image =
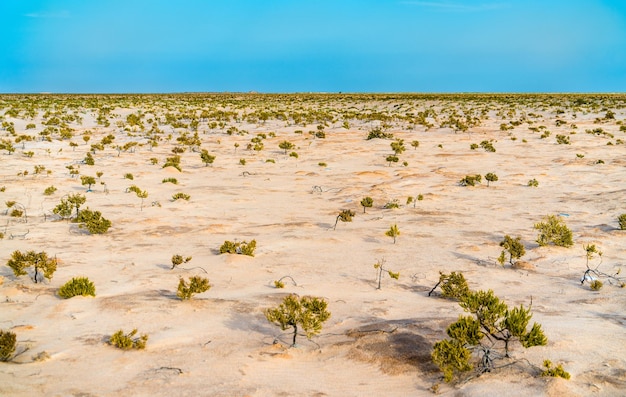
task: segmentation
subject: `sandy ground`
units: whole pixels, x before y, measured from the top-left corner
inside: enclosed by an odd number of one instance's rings
[[[5,237],[0,242],[0,328],[17,333],[19,354],[13,362],[0,364],[0,396],[156,396],[382,396],[433,395],[433,384],[443,396],[619,396],[626,390],[626,290],[607,283],[598,293],[579,283],[586,266],[583,244],[595,243],[603,252],[602,270],[610,273],[624,267],[626,231],[618,230],[617,215],[626,212],[626,145],[606,145],[626,136],[615,122],[624,119],[624,108],[615,110],[616,120],[595,124],[605,111],[555,113],[556,107],[529,102],[517,106],[519,112],[536,112],[535,125],[545,125],[552,134],[544,140],[526,124],[501,132],[497,102],[481,125],[465,133],[392,123],[388,130],[408,146],[397,164],[389,166],[390,140],[364,139],[373,124],[352,119],[347,129],[338,121],[328,124],[325,139],[313,139],[316,123],[302,127],[271,118],[264,123],[230,122],[246,135],[226,135],[225,128],[198,127],[203,149],[217,156],[213,165],[205,167],[196,151],[182,153],[182,172],[161,166],[177,142],[164,140],[152,151],[145,146],[121,154],[111,146],[95,153],[95,166],[80,165],[80,174],[95,176],[101,170],[108,194],[98,182],[90,193],[64,167],[81,162],[91,145],[110,133],[116,137],[113,147],[133,140],[146,143],[140,132],[125,131],[114,123],[139,109],[165,113],[140,103],[113,109],[110,128],[96,125],[94,111],[78,108],[84,122],[71,124],[78,146],[73,151],[67,140],[33,141],[17,144],[15,154],[0,153],[1,201],[15,200],[27,209],[27,220],[0,212]],[[532,304],[533,320],[541,323],[548,340],[548,346],[512,349],[515,364],[455,385],[444,384],[430,357],[433,343],[446,337],[445,328],[463,312],[456,302],[429,295],[441,272],[462,271],[473,289],[491,289],[511,306]],[[269,323],[262,312],[292,293],[324,297],[332,314],[319,335],[290,348],[290,333]],[[85,194],[87,207],[99,211],[114,224],[105,235],[88,235],[72,224],[49,217],[53,208],[68,192]],[[59,259],[59,267],[51,280],[36,284],[27,276],[15,277],[6,262],[14,250],[45,251]],[[533,225],[549,214],[560,214],[574,233],[574,247],[538,247]],[[526,268],[501,267],[496,261],[504,234],[523,238]],[[114,331],[136,329],[150,336],[144,351],[121,351],[106,343]],[[84,275],[95,283],[98,296],[61,299],[56,292],[67,280]],[[209,277],[212,288],[187,302],[176,298],[178,279],[194,275]],[[224,240],[257,240],[256,257],[218,253]],[[4,116],[4,121],[14,122],[16,133],[36,136],[42,129],[42,111],[33,118]],[[539,377],[537,370],[545,358],[562,365],[573,376],[568,380]],[[344,104],[324,103],[325,107],[390,110],[395,103],[373,100]],[[498,182],[462,188],[457,182],[467,174],[497,173]],[[398,281],[385,276],[378,291],[374,262],[384,259],[388,268],[401,274]],[[245,150],[251,138],[258,133],[275,132],[261,151]],[[353,221],[332,226],[342,208],[356,211]],[[285,139],[295,143],[298,158],[287,156],[277,145]],[[492,139],[496,153],[470,149],[470,144]],[[193,261],[171,270],[171,255],[193,256]],[[144,203],[126,188],[133,184],[150,193]],[[424,105],[438,110],[462,106],[434,100]],[[396,243],[384,233],[395,223],[401,231]],[[599,127],[615,135],[613,139],[584,132]],[[365,214],[359,203],[367,195],[375,201]],[[285,289],[274,288],[273,281],[290,275]],[[160,125],[165,135],[179,136],[182,130]],[[568,134],[571,145],[558,145],[555,135]],[[191,195],[190,201],[170,199],[177,191]],[[424,195],[417,205],[405,205],[408,196]],[[34,175],[34,165],[42,165],[53,173]],[[400,209],[383,209],[384,204],[397,199]],[[86,130],[93,131],[88,145],[79,136]],[[58,189],[52,196],[43,195],[44,188],[53,185]],[[161,182],[168,177],[178,178],[178,185]],[[44,361],[33,359],[43,351],[50,356]],[[526,185],[533,177],[540,183],[535,189]],[[556,127],[557,117],[568,123]],[[37,129],[24,129],[32,121]],[[130,171],[133,181],[122,177]]]

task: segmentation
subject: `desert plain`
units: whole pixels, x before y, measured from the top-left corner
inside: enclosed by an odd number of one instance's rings
[[[620,229],[617,218],[626,211],[626,95],[573,95],[251,94],[112,95],[0,95],[0,196],[3,207],[0,213],[0,329],[17,334],[16,357],[0,364],[0,395],[7,396],[545,396],[617,396],[626,394],[626,290],[618,285],[626,259],[626,231]],[[548,344],[526,349],[513,343],[510,358],[498,360],[492,372],[463,374],[446,384],[431,357],[433,343],[446,338],[446,327],[464,313],[458,302],[430,292],[442,273],[462,272],[472,290],[490,290],[510,306],[531,306],[532,321],[541,324]],[[291,347],[291,333],[267,321],[264,310],[276,306],[289,294],[324,298],[331,316],[317,336],[299,335],[296,346]],[[86,197],[86,206],[112,222],[105,234],[92,234],[53,212],[61,200],[75,193]],[[58,267],[51,278],[33,281],[33,272],[17,277],[7,263],[13,252],[33,250],[58,258]],[[539,246],[535,225],[549,215],[556,215],[572,230],[573,247]],[[584,247],[592,243],[603,253],[588,264],[617,278],[603,278],[603,287],[596,292],[580,280],[588,266]],[[112,333],[135,329],[149,336],[145,349],[124,351],[109,344]],[[57,290],[73,277],[87,277],[96,285],[96,296],[61,299]],[[519,237],[526,251],[515,266],[498,264],[503,236]],[[208,277],[211,288],[185,301],[176,296],[179,278]],[[223,242],[257,241],[254,256],[220,253]],[[539,376],[545,358],[571,373],[570,380]],[[400,276],[397,280],[384,273],[378,288],[377,261]],[[474,174],[484,176],[477,186],[462,186],[461,179]],[[336,219],[343,209],[355,212],[350,223]],[[174,254],[193,259],[172,269]],[[172,156],[180,156],[180,170],[164,164]],[[81,184],[81,175],[97,178],[92,186]],[[400,233],[395,240],[385,234],[394,224]],[[134,185],[148,195],[143,199],[127,188]],[[405,150],[394,153],[391,144],[400,140]],[[365,196],[374,199],[370,208],[360,206]],[[215,158],[203,163],[202,149]],[[487,173],[497,174],[497,181],[485,181]],[[384,138],[366,139],[374,131]],[[190,198],[173,200],[178,192]]]

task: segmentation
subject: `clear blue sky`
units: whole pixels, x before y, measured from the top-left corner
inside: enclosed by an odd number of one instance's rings
[[[72,93],[230,91],[292,92],[626,92],[626,0],[291,0],[0,0],[0,92],[67,92]]]

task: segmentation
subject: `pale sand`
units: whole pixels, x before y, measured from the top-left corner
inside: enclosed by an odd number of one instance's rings
[[[391,153],[389,140],[364,140],[370,125],[353,120],[348,130],[338,120],[326,129],[326,139],[312,139],[316,124],[300,127],[272,119],[263,124],[229,122],[250,135],[229,135],[200,123],[201,146],[217,157],[213,166],[205,167],[197,153],[182,153],[182,172],[149,163],[149,158],[157,156],[161,165],[177,141],[163,142],[151,152],[145,146],[119,156],[111,146],[95,154],[96,166],[81,165],[81,174],[94,176],[101,170],[110,193],[106,195],[99,183],[88,194],[78,180],[69,177],[65,166],[83,159],[88,149],[79,135],[84,130],[95,131],[89,145],[113,132],[116,146],[134,139],[145,143],[138,132],[134,138],[117,127],[98,127],[90,110],[83,113],[83,125],[76,125],[75,152],[65,141],[17,143],[14,155],[0,154],[1,200],[15,200],[27,207],[27,224],[0,213],[0,222],[7,235],[0,242],[0,328],[17,333],[18,349],[30,348],[11,363],[0,364],[0,396],[153,396],[385,396],[432,395],[431,386],[441,382],[441,374],[429,359],[433,342],[445,338],[445,328],[463,312],[455,302],[427,295],[441,272],[462,271],[473,289],[491,289],[511,306],[532,304],[533,320],[542,324],[549,345],[524,349],[516,343],[511,354],[522,362],[455,386],[441,383],[439,393],[451,396],[618,396],[626,391],[626,290],[608,284],[598,293],[579,283],[585,268],[583,244],[595,242],[604,253],[601,270],[611,272],[624,266],[626,232],[617,230],[617,215],[626,212],[626,145],[607,146],[606,141],[626,138],[615,123],[593,124],[605,112],[558,116],[579,126],[574,136],[570,126],[555,127],[554,107],[522,109],[544,115],[532,125],[546,125],[553,135],[543,140],[525,124],[505,132],[498,130],[502,120],[493,113],[471,133],[455,133],[448,128],[408,129],[398,122],[389,130],[407,146],[398,163],[389,167],[384,158]],[[269,323],[262,312],[290,293],[324,297],[333,316],[310,342],[301,336],[296,348],[289,348],[290,334]],[[64,221],[43,220],[64,194],[85,193],[88,207],[99,211],[114,224],[106,235],[84,235]],[[5,264],[13,250],[43,250],[62,261],[51,281],[36,285],[26,276],[16,278]],[[548,214],[562,214],[575,235],[573,248],[538,247],[533,225]],[[496,264],[503,235],[521,236],[527,251],[518,270]],[[97,297],[64,300],[55,295],[61,284],[76,276],[86,276],[96,284]],[[146,351],[122,351],[108,345],[107,338],[118,329],[150,334]],[[178,278],[193,275],[208,277],[213,288],[185,303],[175,297]],[[256,256],[219,255],[219,247],[225,240],[257,240]],[[563,364],[572,380],[542,378],[525,360],[539,367],[545,358]],[[462,187],[457,184],[466,174],[495,172],[500,180],[488,186]],[[384,276],[381,290],[376,290],[374,262],[384,258],[388,268],[401,273],[399,281]],[[15,124],[17,133],[37,134],[41,129],[41,112],[34,121],[4,117]],[[259,152],[244,149],[257,132],[277,132]],[[298,159],[286,156],[277,144],[285,139],[297,144]],[[140,199],[124,190],[133,183],[150,194],[140,211]],[[353,221],[332,227],[341,208],[357,212]],[[469,149],[469,145],[493,138],[497,153]],[[194,257],[191,262],[170,271],[172,254]],[[589,135],[583,131],[599,127],[616,135],[614,139]],[[401,232],[396,244],[384,232],[396,223]],[[275,289],[272,282],[289,274],[298,285],[285,280],[285,289]],[[415,208],[404,205],[408,196],[425,195]],[[365,215],[359,201],[367,195],[375,200]],[[53,171],[50,176],[32,175],[35,164]],[[555,134],[568,134],[572,145],[557,145]],[[177,191],[191,195],[189,202],[169,199]],[[113,110],[121,119],[140,107]],[[44,350],[51,358],[37,363],[31,358]],[[390,108],[392,104],[369,102],[357,106]],[[386,202],[397,199],[400,209],[381,209]],[[59,191],[44,197],[43,190],[53,184]],[[179,185],[160,183],[166,177],[177,177]],[[536,189],[526,185],[533,177],[541,183]],[[37,122],[37,130],[24,130],[28,122]],[[624,109],[616,111],[617,120],[624,120]],[[135,175],[132,181],[122,178],[127,171]],[[412,140],[421,141],[417,150],[409,145]],[[32,159],[22,155],[23,151],[34,151]],[[167,136],[173,128],[161,125]],[[26,237],[8,237],[28,231]],[[28,169],[26,178],[16,175]]]

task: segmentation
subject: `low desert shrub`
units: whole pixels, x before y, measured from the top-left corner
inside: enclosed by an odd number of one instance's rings
[[[460,306],[472,315],[466,316],[460,316],[457,321],[449,325],[446,331],[449,338],[435,343],[433,347],[432,360],[443,371],[445,382],[451,382],[456,374],[471,370],[476,366],[479,373],[491,371],[495,366],[495,360],[509,357],[511,343],[517,341],[525,348],[547,344],[547,339],[538,323],[534,323],[530,330],[526,330],[531,319],[530,308],[526,308],[522,305],[511,309],[490,291],[471,291],[459,299]],[[477,360],[472,360],[472,354],[478,354]]]
[[[178,192],[172,196],[172,200],[175,201],[179,199],[182,199],[187,201],[190,199],[190,195],[186,194],[182,192]]]
[[[10,331],[0,330],[0,362],[8,362],[14,357],[14,353],[16,349],[16,334]]]
[[[233,254],[240,254],[254,257],[254,252],[256,248],[256,240],[251,240],[249,243],[245,241],[237,242],[225,241],[220,248],[220,254],[226,253]]]
[[[448,274],[440,272],[439,280],[431,290],[428,295],[430,297],[437,287],[441,288],[443,298],[444,297],[459,300],[466,296],[470,291],[468,284],[464,276],[461,272],[452,272]]]
[[[537,242],[541,247],[551,243],[557,246],[566,247],[570,247],[573,245],[572,234],[571,230],[567,226],[561,218],[554,215],[549,215],[544,217],[544,221],[534,225],[534,228],[539,231]]]
[[[625,213],[618,216],[618,222],[620,230],[626,230],[626,213]]]
[[[322,328],[322,324],[330,318],[331,313],[327,311],[327,302],[322,298],[306,296],[302,297],[292,294],[284,298],[282,303],[278,307],[266,309],[264,313],[268,321],[278,326],[283,330],[293,328],[292,346],[295,346],[299,328],[305,332],[306,337],[310,339],[313,336],[320,333]]]
[[[59,296],[65,299],[71,298],[75,296],[96,296],[94,283],[90,281],[87,277],[81,277],[77,278],[73,278],[61,287],[58,292]]]
[[[396,280],[398,280],[400,275],[399,271],[395,273],[390,270],[384,268],[385,260],[383,259],[378,261],[374,264],[374,267],[377,271],[377,289],[381,289],[381,284],[383,272],[387,272],[390,277]]]
[[[167,183],[178,184],[178,182],[176,178],[170,177],[168,178],[164,178],[162,181],[162,183]]]
[[[105,234],[112,225],[111,221],[103,217],[100,211],[93,211],[87,208],[80,211],[78,215],[72,222],[79,223],[79,228],[83,229],[87,229],[90,234]]]
[[[534,178],[532,179],[530,179],[527,184],[530,187],[537,187],[539,186],[539,182]]]
[[[571,375],[563,369],[562,364],[558,364],[555,368],[550,360],[544,360],[543,365],[545,369],[540,375],[546,377],[560,377],[566,379],[570,379]]]
[[[172,269],[176,268],[175,267],[184,263],[187,263],[192,260],[192,257],[190,256],[184,258],[182,255],[176,254],[174,255],[173,255],[171,259],[172,265]]]
[[[506,260],[507,251],[509,256],[509,264],[514,265],[513,260],[521,258],[525,253],[525,248],[521,241],[521,236],[514,239],[509,236],[510,235],[505,235],[504,240],[499,245],[504,248],[497,261],[503,266]]]
[[[188,284],[182,277],[179,281],[177,292],[177,296],[182,300],[189,300],[195,294],[201,293],[206,291],[210,289],[209,279],[197,276],[190,277]]]
[[[40,275],[47,279],[51,279],[57,267],[57,262],[56,258],[49,258],[46,252],[40,252],[38,253],[32,250],[24,253],[18,250],[15,250],[6,264],[13,270],[15,276],[27,275],[26,269],[30,267],[34,267],[35,272],[32,278],[35,283],[39,283]]]
[[[334,227],[335,230],[338,222],[338,221],[347,222],[352,222],[352,218],[355,216],[355,212],[351,210],[341,210],[341,212],[337,215],[336,220]]]
[[[53,194],[57,191],[57,188],[53,186],[50,186],[45,189],[43,194],[47,196],[49,196]]]
[[[110,338],[108,343],[112,345],[123,350],[138,349],[138,350],[145,349],[148,338],[148,334],[143,334],[138,337],[135,337],[138,331],[137,329],[133,329],[132,331],[127,334],[121,329],[109,337]]]
[[[459,181],[460,186],[474,186],[481,183],[482,178],[480,174],[475,174],[477,175],[468,175]]]

